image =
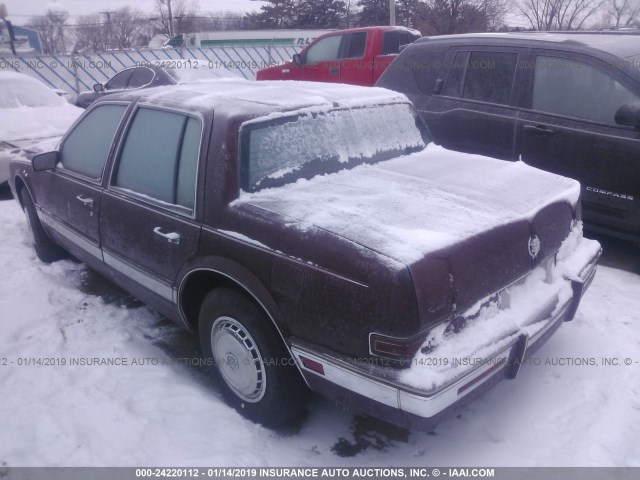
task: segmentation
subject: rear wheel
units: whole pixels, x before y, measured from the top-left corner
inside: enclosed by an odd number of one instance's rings
[[[27,218],[27,222],[33,242],[37,257],[44,263],[51,263],[61,259],[65,258],[66,254],[64,250],[50,239],[41,224],[36,211],[31,195],[23,188],[19,194],[22,201],[23,209]]]
[[[306,408],[308,391],[285,345],[262,311],[245,296],[233,290],[220,288],[209,293],[202,304],[199,321],[199,331],[201,347],[205,357],[212,360],[212,370],[228,402],[245,417],[268,427],[277,427],[290,424],[302,415]]]

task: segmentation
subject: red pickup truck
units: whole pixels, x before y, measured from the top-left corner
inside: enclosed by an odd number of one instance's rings
[[[256,75],[256,80],[300,80],[351,84],[365,86],[372,86],[399,52],[401,46],[412,43],[422,36],[419,31],[397,26],[378,26],[335,31],[319,37],[298,54],[294,55],[291,62],[261,70]]]

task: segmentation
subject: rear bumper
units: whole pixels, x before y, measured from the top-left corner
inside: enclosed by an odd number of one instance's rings
[[[467,338],[455,338],[461,334],[443,335],[441,344],[428,354],[418,353],[409,368],[400,369],[339,356],[328,351],[297,341],[292,342],[292,351],[310,387],[319,393],[388,421],[414,428],[429,428],[453,408],[476,396],[504,378],[514,378],[528,357],[554,333],[562,323],[574,317],[583,294],[593,280],[601,250],[597,242],[581,238],[572,240],[571,250],[556,267],[556,278],[551,282],[538,272],[538,277],[523,281],[512,289],[524,289],[520,294],[516,293],[508,308],[493,311],[493,317],[485,320],[474,334],[472,325],[466,334]],[[530,294],[522,295],[538,282],[544,282],[543,294],[537,294],[532,302]],[[494,325],[502,329],[497,336],[480,336],[478,332],[485,332]],[[524,298],[535,307],[526,309],[521,304]],[[507,322],[510,328],[503,328]]]

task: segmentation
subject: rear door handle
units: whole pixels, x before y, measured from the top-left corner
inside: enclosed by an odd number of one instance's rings
[[[534,133],[534,134],[546,136],[547,135],[551,135],[555,133],[554,130],[546,128],[546,127],[531,125],[524,125],[524,131]]]
[[[166,239],[167,239],[168,243],[176,244],[180,244],[180,241],[181,237],[179,233],[175,232],[165,233],[167,234],[163,233],[162,234],[161,227],[155,227],[153,231],[154,231],[154,233]]]
[[[89,197],[84,197],[81,195],[79,195],[75,198],[78,200],[86,207],[91,208],[93,207],[94,203],[93,199]]]

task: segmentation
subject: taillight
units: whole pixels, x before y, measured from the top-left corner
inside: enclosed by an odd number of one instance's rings
[[[400,362],[410,362],[426,338],[427,333],[425,332],[416,336],[405,338],[397,338],[375,333],[370,333],[370,354]]]

